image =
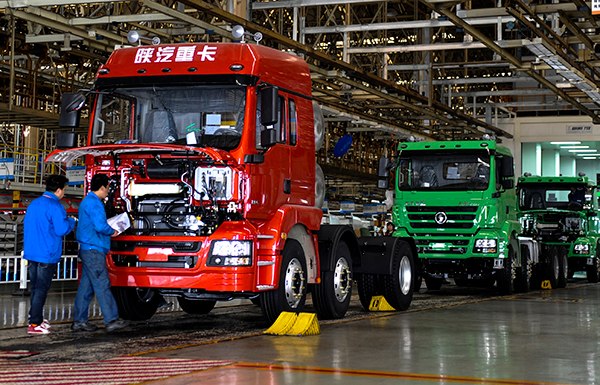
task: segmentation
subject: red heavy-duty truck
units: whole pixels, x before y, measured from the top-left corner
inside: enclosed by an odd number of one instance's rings
[[[106,215],[127,213],[132,226],[112,240],[107,260],[112,285],[123,319],[148,319],[155,313],[161,296],[176,296],[184,312],[199,314],[210,312],[217,301],[246,297],[260,304],[267,321],[274,321],[282,311],[302,311],[309,291],[319,318],[342,318],[346,313],[351,298],[353,279],[357,281],[361,303],[367,308],[372,295],[382,294],[395,309],[406,310],[412,299],[415,247],[410,239],[388,238],[357,238],[349,226],[321,225],[324,180],[314,156],[323,137],[322,116],[312,100],[310,70],[302,58],[263,46],[241,43],[192,43],[121,48],[116,50],[99,70],[93,88],[84,93],[64,94],[61,107],[61,126],[77,127],[81,107],[89,97],[92,101],[89,116],[90,124],[86,147],[75,148],[75,134],[70,131],[59,136],[58,147],[46,160],[71,164],[76,158],[85,157],[85,190],[94,174],[106,173],[111,179]]]

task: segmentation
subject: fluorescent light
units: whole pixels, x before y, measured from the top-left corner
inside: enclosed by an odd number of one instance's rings
[[[596,160],[599,158],[597,157],[589,156],[586,156],[582,157],[582,159],[592,160]]]
[[[598,150],[586,149],[576,149],[572,150],[568,150],[568,152],[577,153],[596,153],[597,151]]]
[[[557,145],[561,145],[563,144],[568,145],[570,144],[577,145],[582,143],[579,141],[557,141],[553,142],[549,142],[552,144]]]
[[[570,145],[568,146],[560,146],[561,149],[587,149],[590,147],[586,145]]]

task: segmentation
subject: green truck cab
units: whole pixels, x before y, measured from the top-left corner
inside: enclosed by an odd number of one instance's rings
[[[399,144],[396,165],[396,186],[393,219],[396,229],[394,236],[414,239],[417,249],[420,278],[424,279],[429,290],[438,290],[447,277],[452,277],[458,286],[493,286],[495,282],[499,290],[507,294],[516,290],[527,291],[531,275],[531,267],[535,260],[535,241],[531,239],[520,240],[521,224],[518,219],[513,158],[509,149],[499,145],[494,140],[475,140],[471,141],[405,142]]]
[[[524,234],[536,238],[540,246],[541,254],[546,260],[539,265],[546,268],[545,276],[550,280],[553,287],[564,287],[568,277],[572,277],[575,271],[586,271],[588,282],[598,282],[600,277],[599,245],[600,237],[600,220],[598,212],[597,185],[584,175],[570,177],[558,176],[534,176],[526,174],[518,179],[518,197],[519,216],[524,228]]]

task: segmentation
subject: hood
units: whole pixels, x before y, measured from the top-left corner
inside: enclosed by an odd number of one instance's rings
[[[169,153],[184,156],[203,156],[207,157],[206,161],[210,163],[220,163],[232,166],[238,165],[236,161],[227,151],[211,148],[202,148],[187,146],[164,144],[110,144],[108,145],[99,145],[75,148],[63,150],[56,150],[49,154],[44,162],[56,162],[65,163],[68,165],[72,164],[75,160],[86,155],[101,156],[110,154],[137,153]]]

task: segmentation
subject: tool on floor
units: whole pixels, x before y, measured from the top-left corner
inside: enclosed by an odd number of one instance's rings
[[[369,311],[396,311],[396,309],[391,306],[386,300],[384,296],[373,296],[370,303],[369,307]]]
[[[316,314],[312,313],[304,313],[282,312],[273,324],[273,325],[263,332],[265,334],[280,335],[304,336],[309,335],[317,335],[321,333]]]

